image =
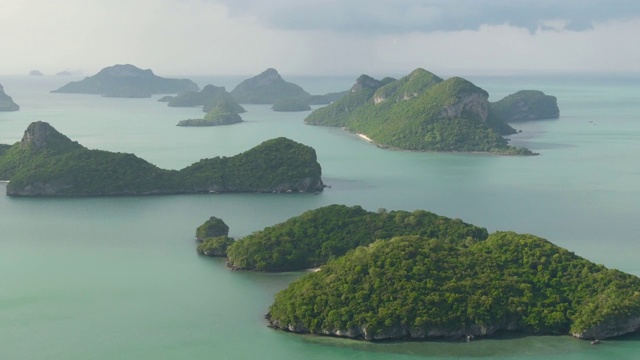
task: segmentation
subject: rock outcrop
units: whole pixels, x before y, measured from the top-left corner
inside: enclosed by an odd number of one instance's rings
[[[18,111],[20,108],[20,106],[14,102],[12,98],[5,93],[3,87],[0,83],[0,111]]]
[[[65,93],[98,94],[111,97],[149,97],[153,94],[176,94],[188,91],[198,91],[199,87],[193,81],[186,79],[174,79],[164,78],[157,76],[149,69],[143,70],[127,63],[126,65],[116,65],[105,68],[95,75],[76,82],[71,82],[56,90],[52,91],[54,93]]]

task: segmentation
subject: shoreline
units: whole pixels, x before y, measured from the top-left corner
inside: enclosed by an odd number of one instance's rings
[[[373,143],[375,142],[365,135],[361,133],[356,133],[356,135],[368,142]]]

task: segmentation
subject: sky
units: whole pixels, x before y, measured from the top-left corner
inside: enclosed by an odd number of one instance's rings
[[[282,74],[299,75],[390,75],[405,74],[420,66],[437,74],[493,74],[575,72],[640,73],[640,1],[632,0],[191,0],[1,0],[0,13],[0,74],[26,74],[35,68],[48,75],[68,71],[89,76],[108,66],[126,63],[153,70],[158,75],[239,75],[258,74],[271,66]]]

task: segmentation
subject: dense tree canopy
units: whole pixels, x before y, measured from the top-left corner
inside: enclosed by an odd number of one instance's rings
[[[614,320],[640,316],[640,278],[594,264],[541,238],[509,232],[497,232],[486,240],[473,243],[468,246],[423,236],[401,236],[360,247],[322,267],[320,271],[303,276],[277,295],[268,315],[273,326],[296,331],[374,339],[403,337],[462,336],[466,334],[485,335],[501,329],[534,333],[579,334]]]
[[[378,239],[385,239],[400,235],[410,234],[426,236],[441,239],[446,242],[457,242],[472,243],[486,238],[487,233],[486,229],[467,224],[458,219],[451,219],[421,210],[411,212],[403,211],[391,211],[369,212],[358,206],[331,205],[303,213],[284,222],[254,233],[237,241],[228,250],[228,264],[231,268],[264,271],[278,271],[297,270],[316,267],[326,263],[329,259],[343,255],[349,250],[361,245],[366,245]]]

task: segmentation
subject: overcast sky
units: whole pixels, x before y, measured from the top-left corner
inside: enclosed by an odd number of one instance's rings
[[[406,74],[419,66],[437,73],[496,73],[569,71],[578,72],[640,72],[640,1],[634,0],[120,0],[0,0],[0,32],[2,39],[0,57],[0,74],[25,74],[36,68],[49,75],[66,70],[92,75],[104,67],[116,64],[130,63],[142,68],[151,68],[158,75],[238,75],[256,74],[272,66],[282,74],[303,75]]]

